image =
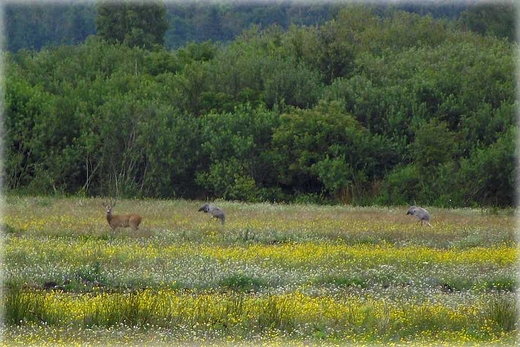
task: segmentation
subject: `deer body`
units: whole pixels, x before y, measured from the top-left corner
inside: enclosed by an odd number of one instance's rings
[[[105,204],[106,212],[106,218],[110,227],[114,230],[119,227],[130,227],[134,230],[138,230],[139,225],[142,221],[142,217],[136,214],[120,215],[112,215],[112,209],[115,205],[115,201],[113,205]]]

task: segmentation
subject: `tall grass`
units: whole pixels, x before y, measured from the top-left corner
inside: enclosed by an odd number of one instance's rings
[[[406,208],[358,208],[334,206],[247,204],[224,202],[218,203],[228,214],[225,227],[198,211],[199,202],[179,201],[121,200],[116,213],[139,213],[144,216],[140,231],[121,229],[115,232],[110,229],[98,199],[7,197],[4,218],[4,305],[7,341],[18,341],[21,345],[38,343],[67,344],[92,338],[99,343],[140,343],[144,341],[169,344],[193,341],[220,343],[227,342],[295,343],[307,341],[335,343],[479,343],[516,344],[517,319],[515,308],[517,250],[514,235],[514,217],[509,213],[483,213],[479,210],[453,210],[431,209],[433,228],[423,228],[405,215]],[[55,336],[69,336],[58,342]]]
[[[474,295],[454,301],[449,305],[442,302],[442,297],[427,301],[404,297],[393,298],[347,295],[332,297],[328,295],[309,295],[298,291],[286,294],[268,294],[264,295],[229,292],[189,292],[165,290],[139,290],[125,293],[92,293],[79,296],[71,293],[34,291],[26,292],[9,291],[6,300],[8,311],[8,323],[17,325],[33,323],[61,327],[75,327],[85,329],[93,327],[115,328],[121,324],[137,328],[145,328],[192,329],[199,335],[210,334],[215,337],[232,336],[247,339],[271,331],[291,337],[302,338],[313,336],[317,329],[322,329],[323,337],[334,339],[344,339],[386,342],[408,340],[419,335],[434,335],[452,339],[483,340],[496,339],[515,330],[516,324],[514,298],[511,294],[492,299],[489,295]]]

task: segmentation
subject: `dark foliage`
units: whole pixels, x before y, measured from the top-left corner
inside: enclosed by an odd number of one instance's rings
[[[214,42],[228,42],[233,40],[243,32],[253,27],[266,28],[272,25],[277,25],[286,30],[292,25],[303,26],[313,26],[320,25],[336,17],[345,4],[330,2],[311,4],[299,1],[286,0],[263,2],[230,2],[223,4],[201,1],[165,1],[164,6],[154,7],[143,17],[160,14],[158,25],[143,27],[148,20],[136,21],[135,10],[138,6],[129,7],[121,3],[109,1],[96,6],[95,2],[80,3],[68,0],[57,3],[19,3],[9,2],[5,7],[6,49],[14,53],[21,49],[32,49],[39,50],[45,47],[66,44],[76,44],[84,42],[89,35],[108,35],[122,43],[126,39],[129,44],[148,44],[150,40],[163,45],[169,49],[178,49],[191,42],[201,43],[210,40]],[[427,2],[380,3],[372,5],[373,12],[383,17],[390,17],[396,12],[403,11],[450,21],[452,25],[484,35],[491,35],[515,41],[515,19],[516,7],[512,3],[483,4],[476,6],[471,2],[443,1]],[[117,26],[132,24],[136,30],[117,30],[109,23],[107,16],[119,16],[121,20],[113,23]],[[102,30],[96,30],[96,21],[102,25]],[[168,29],[164,32],[164,19],[167,23]],[[112,32],[106,30],[110,25]],[[152,31],[152,36],[145,36]],[[139,5],[135,1],[131,1],[135,5]]]
[[[310,27],[293,25],[250,29],[225,46],[210,42],[192,43],[171,52],[157,46],[152,51],[143,45],[114,45],[92,36],[82,44],[48,48],[38,52],[23,50],[6,56],[5,137],[5,185],[9,191],[34,194],[64,193],[70,194],[200,198],[209,197],[252,201],[288,201],[402,204],[415,201],[419,204],[462,206],[486,205],[512,206],[514,197],[515,82],[514,76],[516,44],[499,38],[479,35],[428,17],[395,10],[381,15],[371,7],[348,7],[322,25]]]

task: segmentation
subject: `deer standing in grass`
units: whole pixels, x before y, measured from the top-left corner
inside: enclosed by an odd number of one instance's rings
[[[116,199],[113,203],[109,203],[105,202],[103,205],[106,210],[106,216],[109,226],[114,230],[119,227],[130,227],[134,230],[138,230],[139,225],[142,220],[141,216],[136,214],[120,215],[113,215],[112,210],[116,205]]]

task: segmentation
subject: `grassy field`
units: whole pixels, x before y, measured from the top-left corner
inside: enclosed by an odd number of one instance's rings
[[[413,345],[517,345],[517,323],[515,291],[517,287],[517,246],[514,233],[515,219],[512,211],[491,211],[472,209],[430,209],[433,228],[423,227],[406,214],[407,207],[383,208],[267,204],[217,203],[227,213],[225,226],[196,210],[202,202],[146,200],[121,200],[113,213],[139,213],[144,217],[140,230],[122,229],[112,232],[106,221],[100,199],[29,197],[8,196],[5,201],[3,221],[3,247],[4,345],[252,345],[375,345],[380,344]]]

